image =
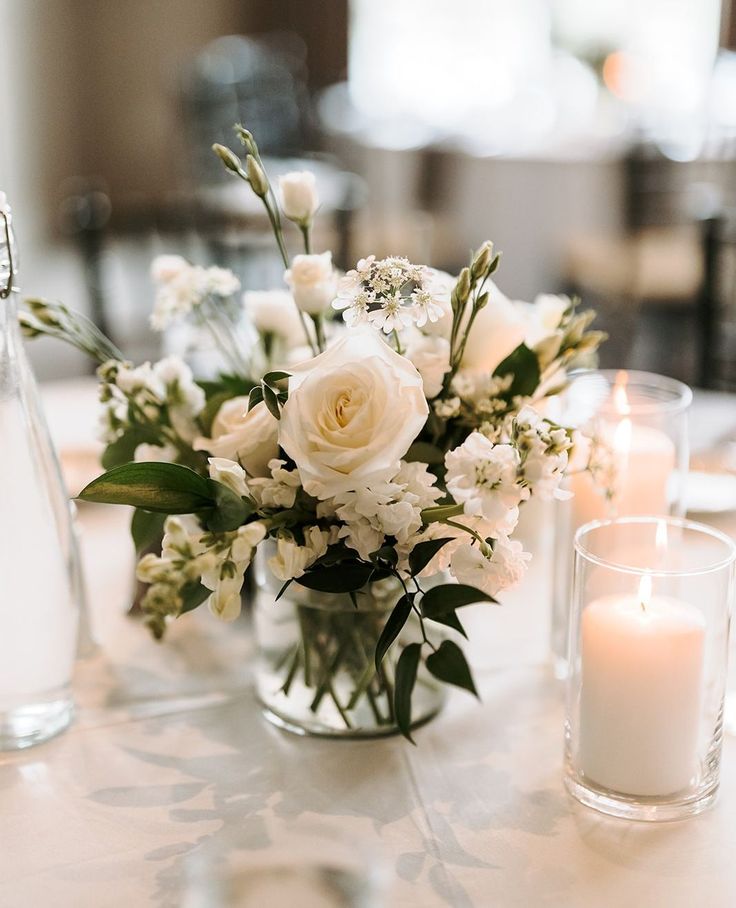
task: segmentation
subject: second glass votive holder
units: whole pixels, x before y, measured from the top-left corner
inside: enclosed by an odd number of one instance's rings
[[[582,803],[611,815],[638,820],[674,820],[698,813],[713,802],[719,783],[730,610],[733,592],[736,545],[726,535],[704,525],[676,518],[640,517],[591,522],[576,533],[572,605],[570,618],[568,691],[565,733],[565,784],[570,793]]]
[[[688,467],[688,435],[687,414],[692,398],[692,389],[677,380],[647,372],[619,370],[581,370],[571,373],[570,384],[557,401],[559,412],[554,415],[560,424],[580,429],[591,441],[590,463],[587,469],[569,476],[565,484],[574,497],[556,503],[551,649],[556,676],[563,678],[567,675],[567,631],[571,588],[573,538],[578,528],[590,521],[640,515],[684,516],[684,485]]]

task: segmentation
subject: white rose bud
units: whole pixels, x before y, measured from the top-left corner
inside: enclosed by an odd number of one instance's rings
[[[318,315],[325,311],[335,298],[337,290],[337,274],[332,264],[332,255],[329,251],[321,254],[297,255],[293,258],[292,267],[285,272],[284,279],[291,289],[295,301],[300,310],[311,315]]]
[[[319,201],[316,189],[316,180],[314,174],[308,171],[296,171],[285,174],[278,179],[282,210],[285,217],[297,223],[305,226],[310,223],[319,206]]]

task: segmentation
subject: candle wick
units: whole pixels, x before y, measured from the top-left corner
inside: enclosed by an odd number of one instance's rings
[[[643,612],[646,613],[647,609],[646,608],[645,602],[642,600],[640,600],[640,605]]]

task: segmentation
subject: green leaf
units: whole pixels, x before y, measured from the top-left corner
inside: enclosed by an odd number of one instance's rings
[[[478,697],[471,673],[463,652],[457,644],[449,640],[444,640],[438,650],[429,655],[426,659],[426,667],[434,677],[441,681],[457,686],[466,690]]]
[[[432,619],[445,615],[462,606],[485,601],[494,603],[497,601],[481,590],[471,586],[460,584],[443,584],[429,589],[423,596],[421,603],[421,609],[424,617]]]
[[[134,461],[135,449],[142,443],[155,444],[161,440],[158,434],[152,430],[148,430],[138,427],[133,427],[125,432],[122,436],[107,446],[101,457],[101,464],[105,470],[109,470],[117,466]]]
[[[385,562],[395,567],[398,561],[398,555],[395,548],[390,545],[384,545],[370,555],[370,560],[375,563],[378,562]]]
[[[394,697],[394,708],[397,724],[401,732],[410,742],[414,743],[410,733],[411,727],[411,699],[417,673],[421,652],[421,643],[412,643],[405,647],[400,656],[396,667]]]
[[[253,503],[239,496],[232,490],[222,483],[210,479],[209,484],[215,504],[213,510],[207,515],[206,520],[207,527],[213,532],[220,533],[234,530],[241,526],[254,511]]]
[[[429,563],[436,554],[446,543],[450,541],[451,537],[445,537],[434,539],[419,543],[415,546],[410,554],[409,559],[410,568],[412,576],[418,575]]]
[[[263,395],[263,399],[269,411],[276,419],[280,419],[281,415],[277,393],[267,384],[263,384],[262,387]]]
[[[291,373],[277,370],[269,372],[264,375],[262,380],[265,385],[275,386],[280,381],[291,377]]]
[[[163,537],[163,529],[165,518],[165,514],[150,512],[136,507],[131,520],[131,534],[137,554],[141,554],[155,545],[159,546]]]
[[[493,374],[497,376],[513,375],[513,381],[511,387],[505,394],[510,399],[517,395],[530,396],[535,392],[540,382],[540,368],[538,359],[535,353],[522,343],[504,360],[498,365]]]
[[[177,464],[149,462],[126,464],[116,467],[89,483],[77,497],[84,501],[127,505],[158,513],[173,514],[195,513],[212,507],[215,503],[209,480],[186,467]]]
[[[405,455],[404,460],[408,462],[423,462],[429,465],[444,463],[444,452],[438,447],[427,442],[423,442],[419,441],[412,444]]]
[[[193,582],[184,586],[181,590],[181,595],[183,600],[183,604],[180,610],[180,616],[195,609],[200,605],[211,595],[211,591],[199,582]]]
[[[434,618],[428,619],[457,631],[464,637],[467,639],[467,634],[455,610],[442,615],[435,616]]]
[[[252,410],[257,404],[263,401],[263,388],[260,384],[251,390],[249,394],[248,411]]]
[[[389,616],[377,642],[375,650],[375,665],[378,672],[386,653],[403,628],[411,613],[413,604],[413,596],[407,594],[401,597]]]
[[[331,568],[319,568],[308,571],[295,581],[305,587],[316,591],[332,593],[347,593],[361,589],[370,579],[374,570],[373,566],[361,562],[343,563]]]

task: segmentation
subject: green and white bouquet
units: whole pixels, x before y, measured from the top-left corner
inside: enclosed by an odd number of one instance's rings
[[[456,278],[401,257],[365,258],[343,276],[334,269],[330,253],[311,251],[311,227],[319,202],[311,173],[289,173],[274,192],[251,134],[238,127],[246,159],[219,145],[215,150],[231,173],[246,181],[263,202],[285,264],[284,289],[239,295],[239,280],[226,269],[193,265],[178,256],[161,256],[152,267],[158,290],[151,326],[160,331],[176,319],[191,319],[210,332],[225,365],[217,378],[199,382],[180,358],[134,367],[83,318],[61,305],[32,299],[22,321],[27,335],[48,334],[70,341],[99,359],[106,472],[85,488],[82,500],[133,505],[132,534],[141,553],[163,532],[162,552],[141,557],[137,576],[149,586],[142,604],[150,630],[161,638],[168,623],[204,603],[216,617],[230,622],[240,614],[243,578],[259,546],[266,552],[266,567],[287,597],[297,587],[319,596],[345,596],[355,607],[355,622],[326,644],[323,630],[304,625],[302,638],[283,666],[283,691],[301,671],[306,684],[333,697],[348,728],[351,709],[362,695],[386,695],[385,716],[409,737],[412,720],[411,695],[420,665],[440,681],[476,691],[456,635],[465,633],[457,609],[470,603],[489,602],[521,580],[531,556],[514,537],[520,508],[528,499],[564,497],[560,485],[574,455],[584,454],[574,433],[544,417],[544,401],[564,387],[568,370],[594,352],[602,336],[588,329],[593,316],[565,297],[541,296],[532,304],[510,301],[491,280],[501,260],[489,242],[483,244]],[[369,632],[359,618],[362,599],[376,588],[393,591],[389,606],[376,611]],[[339,703],[331,677],[351,665],[353,690]],[[298,226],[305,252],[289,257],[283,218]],[[383,662],[392,645],[401,652],[389,678]],[[256,327],[258,341],[244,344],[243,319]],[[430,628],[439,624],[456,632],[437,641]],[[417,628],[413,639],[398,641],[411,620]],[[356,646],[368,652],[368,662],[352,659]]]

